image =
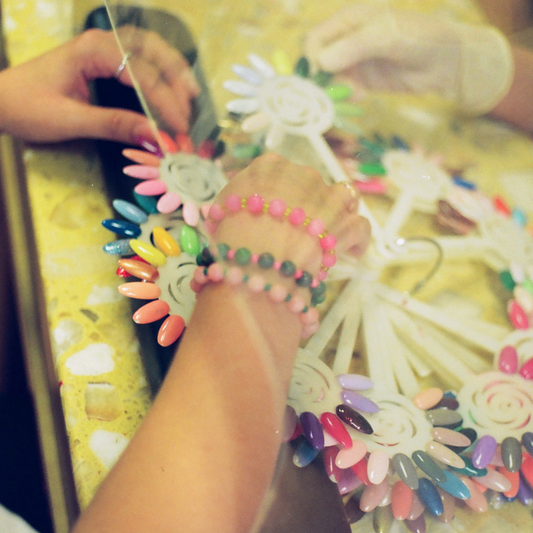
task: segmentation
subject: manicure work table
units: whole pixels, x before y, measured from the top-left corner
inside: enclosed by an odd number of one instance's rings
[[[2,138],[2,156],[16,269],[19,303],[31,382],[36,401],[45,465],[57,533],[67,532],[80,508],[84,508],[136,430],[150,406],[152,397],[131,316],[130,301],[117,293],[116,258],[104,253],[101,247],[112,239],[100,221],[113,217],[96,147],[90,142],[71,142],[56,146],[24,147],[19,153],[9,139]],[[369,94],[358,100],[362,115],[354,120],[354,131],[378,133],[384,139],[396,138],[439,160],[491,197],[499,194],[509,206],[518,206],[531,218],[533,201],[533,142],[501,124],[487,120],[455,117],[449,107],[432,99]],[[224,80],[233,77],[231,63],[246,63],[250,51],[263,56],[282,71],[297,61],[303,32],[345,3],[336,0],[314,12],[314,4],[289,0],[273,2],[206,1],[201,3],[173,0],[171,9],[180,15],[197,40],[202,64],[225,135],[230,138],[237,126],[225,118],[224,106],[231,96],[221,87]],[[20,63],[66,40],[98,3],[39,2],[3,0],[4,31],[12,64]],[[478,316],[509,329],[505,308],[506,302],[497,275],[479,264],[445,264],[420,292],[420,298],[441,308],[454,309],[465,317]],[[460,508],[450,526],[428,518],[428,531],[525,532],[533,528],[529,507],[516,502],[479,514]],[[426,8],[454,12],[467,20],[478,20],[480,15],[468,1],[425,1]],[[388,274],[391,286],[404,290],[426,274],[418,269],[400,269]],[[422,214],[408,222],[407,233],[431,235],[436,226]],[[382,198],[368,195],[368,204],[379,220],[391,205]],[[352,526],[352,531],[371,532],[371,516]],[[356,356],[352,369],[365,373],[365,362]],[[224,32],[213,32],[221,20],[228,22]],[[275,43],[284,42],[283,56]],[[164,1],[150,5],[166,9]],[[413,2],[391,2],[408,6]],[[429,376],[427,384],[436,384]]]

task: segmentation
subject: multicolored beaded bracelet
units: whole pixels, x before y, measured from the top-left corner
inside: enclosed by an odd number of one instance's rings
[[[271,268],[277,271],[285,278],[294,278],[296,285],[303,288],[308,287],[311,294],[311,304],[313,307],[323,302],[326,297],[326,284],[317,278],[313,278],[312,274],[302,269],[298,269],[294,263],[288,260],[284,261],[276,260],[272,254],[267,252],[261,254],[253,253],[246,247],[242,247],[237,249],[232,249],[227,243],[219,243],[216,247],[218,254],[213,253],[213,248],[205,247],[197,257],[197,265],[206,267],[217,261],[234,261],[238,266],[257,265],[260,269],[267,270]]]
[[[253,214],[268,214],[276,218],[286,217],[290,224],[297,226],[303,225],[309,235],[318,237],[320,246],[323,252],[321,268],[318,278],[321,282],[326,279],[328,269],[336,263],[335,249],[337,242],[335,237],[327,232],[323,222],[319,219],[312,219],[306,215],[304,210],[300,208],[289,208],[284,201],[277,199],[268,202],[258,194],[253,194],[247,198],[241,197],[236,194],[231,194],[224,200],[224,205],[213,203],[210,208],[204,226],[206,231],[211,235],[215,233],[218,223],[225,218],[227,213],[236,213],[242,209],[246,209]]]
[[[263,292],[267,293],[269,299],[274,303],[286,303],[290,312],[298,315],[303,327],[301,337],[307,338],[317,331],[319,324],[319,316],[316,308],[308,305],[300,295],[291,295],[283,284],[273,284],[267,283],[262,275],[258,274],[247,275],[239,266],[233,266],[226,269],[219,263],[213,262],[208,267],[202,266],[197,267],[190,283],[191,289],[198,294],[207,283],[218,283],[225,281],[232,287],[237,287],[244,283],[251,292],[257,294]]]

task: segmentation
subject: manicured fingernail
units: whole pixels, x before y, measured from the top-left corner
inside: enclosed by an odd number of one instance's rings
[[[132,282],[123,284],[118,287],[118,291],[122,294],[131,298],[151,300],[158,298],[161,294],[161,290],[156,284],[144,282]]]
[[[170,308],[168,304],[162,300],[155,300],[145,305],[136,311],[132,317],[134,321],[138,324],[145,324],[153,322],[162,318],[168,314]]]
[[[142,136],[135,136],[135,143],[142,147],[149,152],[159,157],[163,157],[163,153],[157,144],[153,141],[146,138]]]

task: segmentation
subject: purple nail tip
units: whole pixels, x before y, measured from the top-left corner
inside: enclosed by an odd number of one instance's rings
[[[346,390],[341,393],[341,398],[344,404],[348,405],[358,410],[369,413],[375,413],[379,412],[379,407],[374,402],[362,395],[350,390]]]
[[[373,383],[371,379],[365,376],[356,374],[342,374],[336,377],[339,384],[343,389],[356,390],[367,390],[373,387]]]
[[[491,435],[487,435],[480,438],[476,444],[472,454],[472,462],[475,467],[479,469],[484,468],[489,464],[493,458],[497,448],[497,443],[495,439]]]
[[[519,488],[517,495],[518,499],[525,505],[531,505],[533,502],[533,491],[527,482],[520,476]]]
[[[313,413],[309,412],[303,412],[300,416],[300,421],[302,428],[304,434],[313,447],[317,449],[324,449],[324,435],[321,424],[319,420]]]

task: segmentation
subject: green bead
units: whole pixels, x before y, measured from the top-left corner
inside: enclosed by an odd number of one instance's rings
[[[373,176],[382,175],[386,175],[386,169],[379,163],[363,163],[358,166],[358,171],[366,175],[375,175]]]
[[[309,77],[310,67],[309,62],[306,57],[301,57],[296,64],[295,68],[294,69],[294,74],[295,74],[303,78],[305,78]]]
[[[311,303],[314,307],[319,304],[324,302],[326,298],[326,294],[318,296],[313,296],[311,300]]]
[[[325,294],[326,290],[326,284],[322,281],[320,281],[318,285],[316,287],[312,287],[311,286],[310,291],[313,296],[321,296]]]
[[[319,71],[314,75],[313,80],[316,84],[323,87],[329,84],[333,78],[333,74],[328,72],[323,71]]]
[[[201,247],[198,235],[195,229],[185,224],[181,227],[180,234],[180,244],[182,251],[194,257],[198,255],[201,251]]]
[[[229,245],[225,243],[221,243],[217,245],[217,247],[218,253],[221,259],[226,260],[227,260],[227,255],[230,249]]]
[[[234,157],[240,159],[251,159],[256,157],[260,155],[261,151],[260,146],[253,144],[237,144],[232,148],[231,152]]]
[[[352,89],[350,86],[343,84],[333,84],[326,87],[325,86],[325,90],[329,97],[334,101],[338,101],[343,100],[347,98],[352,95]]]
[[[308,287],[311,283],[313,279],[311,274],[307,271],[303,271],[301,276],[300,277],[296,279],[296,284],[301,287]]]
[[[268,269],[272,267],[274,263],[274,257],[271,253],[265,252],[260,255],[258,260],[258,264],[260,268],[264,269]]]
[[[292,296],[291,294],[287,294],[287,295],[284,301],[287,302],[289,302],[291,300]]]
[[[249,278],[249,275],[247,274],[246,273],[243,277],[243,283],[244,283],[248,282]]]
[[[247,265],[250,263],[251,255],[251,251],[244,247],[240,247],[242,248],[237,249],[235,253],[235,262],[240,265],[243,266]]]
[[[309,309],[309,306],[306,305],[306,307],[305,305],[301,312],[303,313],[307,313]]]
[[[269,290],[272,288],[272,284],[270,283],[266,283],[264,289],[265,292],[271,291]]]
[[[280,270],[280,274],[284,276],[285,277],[293,277],[296,271],[296,267],[294,263],[290,261],[284,261],[281,265]]]
[[[341,116],[358,117],[362,116],[364,113],[363,109],[359,106],[351,102],[334,102],[334,108],[337,114]]]

